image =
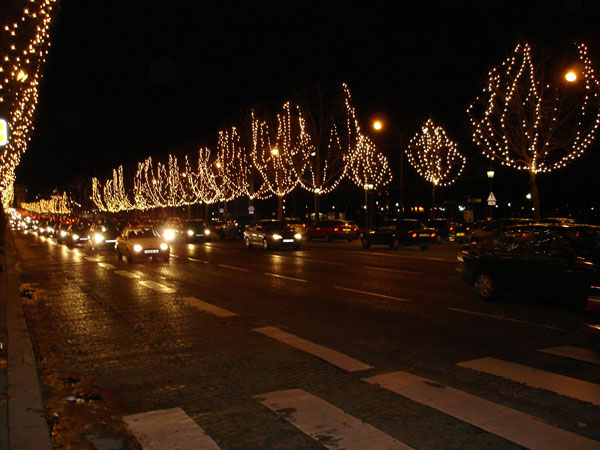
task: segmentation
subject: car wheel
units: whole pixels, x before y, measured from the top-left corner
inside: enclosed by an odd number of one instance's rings
[[[493,299],[496,294],[496,288],[495,283],[493,279],[489,274],[485,273],[479,273],[475,278],[474,282],[474,286],[476,294],[482,299],[487,301]]]
[[[245,239],[245,244],[248,249],[251,249],[252,247],[252,245],[249,238],[247,236]]]
[[[219,233],[219,241],[223,241],[224,239],[224,235],[223,233]]]
[[[117,252],[117,259],[120,261],[124,260],[123,259],[123,255],[118,249]]]
[[[368,240],[369,239],[364,239],[363,238],[362,243],[363,248],[370,248],[371,244]]]
[[[437,244],[441,244],[442,240],[440,236],[438,236],[440,235],[436,236],[435,243]]]
[[[294,249],[296,250],[300,250],[301,246],[299,245],[294,245]]]
[[[400,247],[400,243],[399,239],[395,238],[390,245],[391,248],[395,250],[396,250]]]
[[[331,242],[332,241],[332,237],[328,234],[325,234],[325,239],[327,242]]]
[[[133,263],[134,261],[133,255],[129,252],[131,251],[127,251],[126,258],[128,263]]]
[[[264,250],[268,250],[270,249],[270,245],[267,239],[264,239],[262,242],[262,246]]]
[[[352,238],[348,238],[347,240],[348,242],[352,242],[353,239]]]
[[[307,234],[306,239],[307,241],[311,241],[312,240],[312,236],[309,234]]]
[[[420,248],[423,252],[424,251],[428,250],[430,245],[428,244],[424,244],[420,246]]]

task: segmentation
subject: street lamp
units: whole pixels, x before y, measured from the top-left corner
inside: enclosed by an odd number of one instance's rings
[[[571,70],[565,74],[565,77],[566,81],[571,82],[575,82],[577,79],[577,74],[573,71]]]
[[[394,125],[392,126],[398,134],[400,139],[400,175],[399,179],[400,189],[400,212],[402,219],[404,216],[404,202],[403,179],[403,165],[404,151],[402,143],[402,135],[399,129]],[[384,122],[380,120],[373,120],[372,126],[375,131],[380,132],[384,130],[385,126]]]

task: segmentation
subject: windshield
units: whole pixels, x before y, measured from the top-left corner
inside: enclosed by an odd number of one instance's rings
[[[160,237],[157,231],[152,228],[141,228],[137,229],[131,229],[128,236],[131,238],[143,238]]]

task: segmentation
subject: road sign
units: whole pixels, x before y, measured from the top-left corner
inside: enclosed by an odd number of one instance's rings
[[[495,196],[494,195],[491,191],[487,199],[487,202],[489,206],[495,206],[497,201]]]
[[[6,120],[2,119],[0,119],[0,146],[4,146],[7,144],[8,140],[8,126]]]

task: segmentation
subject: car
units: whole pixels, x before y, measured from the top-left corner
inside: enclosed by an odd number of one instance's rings
[[[267,250],[270,249],[290,247],[296,249],[300,249],[302,238],[301,234],[294,231],[284,220],[272,219],[263,219],[245,228],[244,233],[244,240],[246,247],[250,249],[256,244]]]
[[[164,239],[168,242],[178,241],[184,238],[184,230],[183,223],[181,219],[177,217],[170,217],[157,227],[157,230],[163,239]]]
[[[458,261],[456,270],[462,279],[473,286],[476,293],[483,300],[494,300],[507,295],[518,296],[534,299],[542,299],[545,303],[558,300],[563,304],[580,309],[586,308],[600,298],[600,228],[592,226],[572,226],[532,223],[507,226],[495,234],[474,244],[466,245],[457,256]]]
[[[425,227],[429,228],[433,228],[437,230],[437,241],[439,244],[443,240],[449,240],[450,232],[457,224],[452,221],[448,219],[438,218],[432,218],[434,219],[429,219],[424,222]]]
[[[309,227],[306,232],[306,238],[309,242],[313,239],[324,239],[329,242],[335,239],[344,239],[350,242],[355,239],[359,238],[360,234],[358,226],[352,221],[335,219],[336,220],[324,220],[316,222],[313,226]]]
[[[124,228],[116,240],[115,248],[118,260],[123,260],[123,256],[130,264],[141,259],[151,259],[162,260],[168,263],[170,255],[170,248],[168,243],[159,233],[154,227],[148,226],[138,225]]]
[[[415,219],[387,219],[383,225],[364,233],[361,239],[363,248],[369,248],[373,245],[386,245],[393,249],[397,249],[401,246],[419,246],[421,250],[427,250],[430,245],[437,242],[437,233],[436,229],[426,227],[419,221]]]
[[[87,244],[89,239],[91,223],[87,222],[78,222],[73,223],[68,227],[64,241],[68,247],[72,247],[83,244]]]
[[[93,223],[90,228],[89,232],[88,243],[89,248],[93,251],[100,250],[98,249],[114,248],[119,231],[118,223],[114,222],[101,222],[99,223]]]
[[[209,223],[210,232],[211,240],[216,239],[223,241],[227,236],[235,239],[236,235],[236,226],[233,221],[227,220],[211,220]]]
[[[293,230],[302,235],[305,236],[307,231],[307,226],[306,222],[299,218],[288,217],[283,219]]]
[[[246,226],[258,220],[253,214],[237,214],[232,217],[229,222],[229,229],[230,227],[229,235],[234,239],[238,239],[243,240],[243,233]]]
[[[520,224],[534,223],[534,219],[520,218],[501,218],[503,219],[489,220],[477,224],[482,225],[479,227],[473,227],[465,238],[465,242],[471,243],[475,243],[483,239],[496,233],[505,227]]]
[[[70,225],[70,223],[65,221],[61,221],[56,228],[55,234],[54,235],[57,242],[58,243],[64,243],[66,239],[67,235],[67,232]]]
[[[184,237],[187,242],[200,241],[198,240],[206,241],[210,240],[211,231],[207,224],[204,220],[201,219],[187,220],[183,225],[184,233]]]

